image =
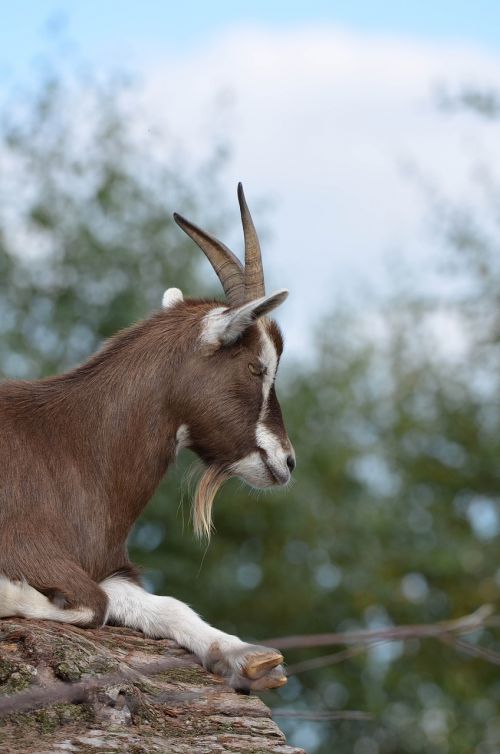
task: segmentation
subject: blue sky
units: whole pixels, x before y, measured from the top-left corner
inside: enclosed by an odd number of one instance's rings
[[[24,71],[34,55],[42,45],[48,20],[66,18],[69,35],[86,58],[108,61],[124,56],[138,63],[167,49],[179,51],[201,43],[213,33],[232,25],[254,23],[283,28],[300,25],[329,23],[359,30],[417,37],[429,40],[458,40],[498,49],[500,45],[500,2],[496,0],[423,0],[419,2],[358,0],[299,2],[295,0],[256,0],[250,3],[231,0],[169,2],[165,0],[62,0],[21,0],[16,3],[4,3],[0,15],[0,66],[12,73]]]

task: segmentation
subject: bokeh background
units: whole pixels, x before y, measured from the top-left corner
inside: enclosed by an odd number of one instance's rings
[[[292,295],[278,315],[288,343],[277,386],[298,458],[294,484],[286,490],[261,496],[231,481],[216,499],[216,531],[209,548],[195,540],[189,522],[189,492],[183,478],[193,459],[186,451],[140,520],[130,542],[134,559],[143,566],[149,588],[187,600],[215,625],[250,639],[432,623],[458,618],[497,601],[500,584],[500,242],[500,6],[493,2],[341,2],[167,3],[151,0],[112,3],[28,0],[0,10],[0,376],[32,379],[81,363],[108,336],[158,307],[164,287],[180,286],[186,295],[220,294],[212,271],[170,219],[176,209],[241,249],[235,188],[241,178],[263,241],[268,288],[287,287]],[[265,697],[273,709],[296,716],[278,718],[290,741],[314,754],[492,754],[500,750],[499,642],[494,620],[456,642],[432,639],[377,643],[315,668],[300,663],[336,649],[289,650],[287,660],[295,671],[286,687]],[[342,719],[346,709],[368,713],[371,719]]]

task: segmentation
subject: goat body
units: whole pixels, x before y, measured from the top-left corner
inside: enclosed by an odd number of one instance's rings
[[[293,463],[293,451],[285,431],[273,383],[283,342],[276,326],[265,315],[284,299],[281,293],[226,308],[213,301],[183,300],[181,293],[166,293],[163,310],[116,336],[85,364],[63,375],[34,382],[4,382],[0,387],[0,617],[46,618],[90,627],[112,622],[142,630],[150,636],[170,637],[200,656],[205,666],[224,676],[236,687],[265,688],[285,683],[280,653],[265,647],[249,645],[206,624],[192,609],[173,598],[150,595],[142,588],[138,574],[128,557],[126,543],[130,530],[181,447],[189,446],[214,470],[215,478],[236,475],[257,486],[287,483]],[[202,528],[208,527],[203,501],[200,505]]]

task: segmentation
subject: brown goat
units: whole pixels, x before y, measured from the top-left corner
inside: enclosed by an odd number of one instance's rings
[[[224,287],[230,307],[215,301],[184,300],[178,288],[165,291],[162,310],[117,335],[83,365],[63,375],[34,382],[4,382],[0,388],[0,617],[15,616],[56,620],[89,627],[112,623],[138,629],[150,636],[171,637],[198,655],[206,667],[227,678],[234,687],[261,689],[285,683],[281,654],[269,648],[247,644],[206,624],[191,608],[175,599],[146,593],[128,556],[126,541],[133,525],[181,447],[192,448],[208,466],[196,495],[194,514],[196,531],[210,534],[211,506],[216,491],[224,479],[234,475],[257,487],[287,484],[295,463],[273,384],[283,345],[279,329],[266,315],[286,298],[286,291],[265,295],[259,244],[240,184],[238,193],[245,237],[245,268],[224,245],[176,214],[176,222],[204,249]]]

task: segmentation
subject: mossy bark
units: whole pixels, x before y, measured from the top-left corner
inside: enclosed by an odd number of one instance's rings
[[[0,751],[4,754],[60,754],[67,751],[76,754],[208,754],[223,752],[243,754],[303,754],[301,750],[288,746],[282,733],[271,719],[269,709],[256,697],[239,695],[225,685],[222,679],[209,674],[199,666],[194,658],[170,640],[152,640],[128,629],[108,627],[98,630],[87,630],[46,621],[9,620],[0,620],[0,695],[11,695],[37,687],[53,689],[62,684],[96,678],[147,664],[166,657],[181,658],[188,664],[154,675],[140,675],[99,688],[81,703],[55,703],[25,712],[17,712],[0,719]]]

